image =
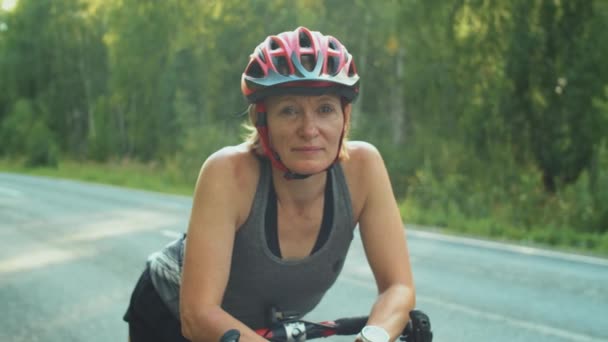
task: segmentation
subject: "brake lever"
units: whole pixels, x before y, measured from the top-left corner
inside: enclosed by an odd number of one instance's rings
[[[291,321],[298,320],[300,316],[297,312],[293,311],[278,311],[275,307],[271,307],[269,311],[269,317],[268,322],[270,323],[269,326],[275,326],[287,323]]]

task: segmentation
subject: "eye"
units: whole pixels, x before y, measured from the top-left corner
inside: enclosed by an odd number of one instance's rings
[[[330,114],[335,112],[335,108],[333,105],[329,104],[324,104],[320,106],[319,111],[322,114]]]
[[[295,115],[298,113],[297,109],[293,106],[285,106],[287,107],[283,107],[280,111],[280,114],[286,116],[290,116]]]

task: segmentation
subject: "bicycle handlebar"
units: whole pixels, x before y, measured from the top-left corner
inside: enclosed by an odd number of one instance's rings
[[[303,342],[307,340],[335,335],[357,335],[367,323],[368,317],[366,316],[357,317],[345,318],[317,323],[296,319],[292,319],[280,322],[272,328],[264,328],[255,330],[257,334],[272,342]],[[417,310],[413,310],[410,314],[410,320],[400,336],[400,340],[406,342],[432,342],[432,334],[429,317],[421,311]],[[219,342],[238,342],[240,335],[239,331],[235,329],[231,329],[224,334]]]

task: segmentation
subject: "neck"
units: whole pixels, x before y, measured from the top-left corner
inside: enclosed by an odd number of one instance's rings
[[[305,179],[291,180],[285,179],[284,172],[273,167],[272,170],[272,177],[274,186],[278,201],[284,205],[303,207],[309,206],[324,195],[326,182],[327,172],[320,172]]]

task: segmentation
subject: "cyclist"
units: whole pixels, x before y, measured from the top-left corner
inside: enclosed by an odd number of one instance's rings
[[[196,186],[187,234],[149,257],[146,268],[134,290],[124,319],[128,322],[131,341],[218,341],[227,330],[235,328],[241,331],[241,341],[264,341],[252,330],[266,325],[267,310],[271,307],[304,315],[315,307],[340,273],[357,223],[369,264],[374,274],[379,294],[371,310],[368,324],[394,341],[408,321],[408,313],[414,308],[415,294],[405,234],[385,165],[377,149],[369,143],[347,140],[353,102],[359,92],[359,78],[352,56],[336,38],[300,26],[295,30],[269,36],[256,47],[241,78],[241,90],[250,103],[249,116],[252,126],[251,135],[241,145],[225,147],[208,157],[201,169]]]

